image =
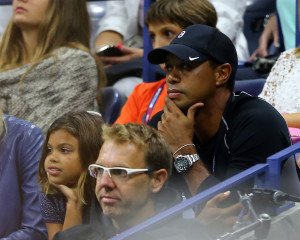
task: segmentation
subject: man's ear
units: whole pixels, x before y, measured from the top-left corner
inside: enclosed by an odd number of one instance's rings
[[[216,69],[216,86],[218,87],[223,85],[226,84],[231,74],[232,70],[232,68],[230,64],[228,63],[224,63],[226,64],[219,65]]]
[[[166,170],[167,169],[161,169],[156,171],[155,171],[150,175],[152,176],[151,181],[152,192],[155,193],[159,192],[162,189],[168,178],[168,174]]]

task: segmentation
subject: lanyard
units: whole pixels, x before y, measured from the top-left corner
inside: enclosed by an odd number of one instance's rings
[[[158,99],[158,98],[160,95],[164,87],[165,83],[165,81],[163,81],[163,82],[156,91],[149,104],[147,109],[146,114],[143,120],[143,123],[148,123],[150,119],[151,114],[153,110],[154,106]]]

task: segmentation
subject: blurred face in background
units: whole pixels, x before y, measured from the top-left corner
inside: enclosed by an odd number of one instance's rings
[[[153,49],[165,46],[169,44],[182,30],[183,29],[179,26],[175,24],[167,22],[157,22],[153,23],[149,23],[148,27],[149,31],[150,39],[151,37]]]
[[[159,48],[168,45],[182,30],[182,28],[178,25],[173,23],[167,22],[156,22],[154,23],[149,23],[148,27],[149,31],[149,34],[152,41],[152,45],[153,49]],[[164,64],[160,64],[161,68],[165,70]]]
[[[13,0],[13,13],[12,17],[14,24],[23,29],[33,29],[38,28],[38,26],[42,23],[44,18],[45,18],[48,7],[50,0]]]

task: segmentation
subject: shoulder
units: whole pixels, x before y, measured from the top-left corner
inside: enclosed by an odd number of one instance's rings
[[[286,125],[284,120],[280,113],[270,104],[261,98],[248,95],[244,93],[239,94],[235,95],[236,99],[234,108],[232,111],[232,122],[238,122],[242,121],[246,123],[267,124],[281,125],[282,126]]]
[[[58,49],[54,52],[54,55],[58,57],[58,58],[62,60],[67,59],[78,59],[78,61],[81,61],[83,59],[87,59],[95,61],[94,57],[92,55],[89,51],[85,51],[77,48],[63,47],[62,47]]]
[[[104,234],[94,230],[90,225],[86,225],[82,224],[84,225],[78,225],[70,228],[64,231],[60,232],[59,232],[54,236],[53,240],[66,240],[70,239],[77,240],[97,240],[108,239],[102,235],[104,235]]]
[[[279,59],[288,59],[295,58],[296,56],[297,49],[295,48],[291,49],[285,51],[280,54]]]
[[[50,194],[40,193],[39,198],[41,212],[45,222],[52,223],[63,223],[64,221],[66,209],[66,199],[62,196],[58,194]]]
[[[164,82],[165,84],[165,79],[161,79],[161,80],[155,82],[151,82],[149,83],[143,82],[137,85],[134,90],[133,92],[134,96],[135,94],[139,94],[143,96],[152,96],[159,88]]]
[[[5,125],[7,129],[7,134],[14,136],[21,135],[25,137],[34,137],[32,138],[42,137],[43,135],[41,129],[32,123],[9,115],[5,115],[4,117]]]

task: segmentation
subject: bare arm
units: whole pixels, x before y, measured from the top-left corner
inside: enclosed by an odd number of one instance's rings
[[[300,113],[290,113],[292,114],[287,113],[283,113],[282,115],[283,117],[287,123],[288,127],[300,128]]]
[[[252,54],[250,58],[250,61],[254,61],[257,57],[264,57],[268,55],[268,48],[270,41],[273,41],[274,46],[278,46],[279,42],[279,35],[278,31],[277,20],[276,15],[272,15],[269,19],[259,39],[259,42],[258,47]]]
[[[218,194],[208,201],[203,209],[198,216],[198,218],[201,222],[211,234],[215,235],[216,234],[218,235],[225,232],[232,231],[232,227],[235,222],[242,207],[243,206],[239,203],[234,204],[228,207],[219,207],[219,204],[225,200],[231,195],[230,191]]]
[[[106,30],[108,31],[101,32],[97,37],[95,41],[95,49],[97,49],[99,45],[100,46],[106,45],[108,44],[117,45],[121,43],[122,45],[123,41],[123,36],[119,33],[114,31]]]
[[[194,116],[196,109],[202,107],[203,105],[202,103],[198,103],[193,105],[189,110],[186,117],[177,106],[170,99],[166,98],[166,102],[163,114],[161,120],[158,124],[158,130],[164,137],[170,146],[173,153],[182,146],[189,143],[192,143],[192,140],[194,132]],[[192,166],[185,174],[185,179],[190,191],[193,195],[196,194],[199,187],[204,180],[210,175],[209,172],[200,159],[195,163]],[[190,146],[182,149],[176,153],[176,155],[183,154],[193,154],[197,153],[195,147]]]
[[[48,233],[48,239],[51,240],[52,240],[56,233],[62,231],[62,224],[54,223],[46,223],[46,225]]]
[[[67,199],[66,210],[66,212],[63,224],[59,223],[46,223],[47,228],[48,232],[48,240],[52,240],[56,233],[62,231],[63,231],[71,227],[82,224],[82,208],[83,204],[81,202],[78,197],[77,190],[76,188],[70,188],[64,185],[58,185],[52,184],[56,187],[64,194]]]

